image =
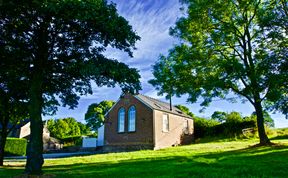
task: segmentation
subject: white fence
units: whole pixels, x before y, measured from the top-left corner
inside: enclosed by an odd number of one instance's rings
[[[104,146],[104,125],[102,126],[98,129],[98,138],[89,138],[84,137],[82,141],[82,147],[85,148],[96,148],[98,146]]]
[[[82,147],[85,148],[94,148],[92,147],[96,148],[97,146],[97,139],[95,138],[86,138],[84,137],[82,141]]]

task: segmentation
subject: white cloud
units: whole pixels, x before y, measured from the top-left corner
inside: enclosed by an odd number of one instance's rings
[[[105,54],[108,58],[113,58],[125,63],[132,67],[136,68],[140,71],[141,77],[140,81],[141,81],[143,90],[142,93],[151,97],[165,101],[165,96],[158,96],[156,91],[148,82],[148,80],[153,78],[152,71],[152,66],[155,62],[160,54],[167,54],[168,50],[173,47],[173,44],[178,43],[177,39],[169,36],[169,28],[174,25],[176,21],[181,15],[179,0],[111,0],[117,4],[118,13],[130,22],[129,23],[141,38],[142,39],[135,44],[138,49],[134,52],[134,58],[130,58],[127,54],[121,51],[110,48],[108,48]],[[70,110],[60,107],[56,118],[72,116],[79,120],[83,120],[84,116],[89,104],[102,101],[103,100],[117,100],[121,93],[121,89],[118,87],[114,88],[102,87],[100,88],[93,85],[93,95],[81,97],[78,108],[74,110]],[[185,95],[180,98],[173,97],[172,104],[183,104],[189,107],[193,113],[199,116],[209,117],[215,110],[230,111],[234,110],[240,112],[244,115],[250,114],[253,110],[249,104],[233,104],[221,101],[212,103],[210,107],[205,110],[205,113],[198,113],[201,108],[200,103],[190,104],[186,103],[187,96]],[[284,115],[275,116],[276,127],[288,126],[288,121],[283,119]]]
[[[139,0],[131,0],[127,1],[119,0],[112,0],[112,2],[116,3],[119,14],[125,18],[141,38],[141,40],[136,43],[137,50],[134,51],[134,58],[130,58],[127,54],[121,51],[116,49],[108,48],[105,54],[107,57],[116,59],[127,64],[131,67],[137,68],[140,72],[141,77],[140,81],[143,89],[142,93],[146,94],[148,92],[153,93],[154,98],[159,98],[156,93],[155,89],[147,81],[153,78],[152,70],[152,66],[156,61],[160,54],[166,54],[169,49],[173,47],[177,40],[169,35],[169,28],[174,25],[177,19],[181,16],[180,9],[180,4],[178,0],[166,0],[168,1],[160,0],[157,1],[153,0],[147,0],[143,1]],[[105,88],[105,92],[109,92],[114,93],[113,89]]]
[[[109,87],[103,86],[105,87],[99,87],[95,86],[94,88],[93,86],[93,93],[92,95],[82,96],[81,99],[84,100],[94,100],[99,102],[103,100],[117,100],[121,93],[121,91],[120,87],[116,87],[112,88],[113,87]]]
[[[142,70],[143,66],[146,68],[149,66],[151,72],[151,65],[155,63],[160,53],[167,53],[168,49],[172,47],[172,45],[178,41],[169,35],[169,28],[174,25],[177,19],[180,15],[180,5],[178,0],[171,0],[163,1],[147,0],[143,1],[137,0],[131,0],[127,1],[119,0],[112,0],[117,4],[117,8],[120,15],[124,16],[129,22],[137,33],[142,39],[136,43],[137,50],[134,53],[134,58],[129,58],[127,54],[123,54],[120,50],[108,49],[106,53],[110,57],[118,59],[128,64],[132,67],[136,67]]]

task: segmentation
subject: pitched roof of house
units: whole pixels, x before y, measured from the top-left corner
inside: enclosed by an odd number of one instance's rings
[[[29,118],[25,118],[27,119],[20,120],[20,122],[16,124],[14,128],[15,129],[19,129],[20,128],[29,122],[30,122],[30,119]],[[14,125],[15,124],[13,124],[10,122],[9,121],[7,129],[11,129]],[[2,126],[0,122],[0,129],[2,129]]]
[[[170,113],[184,117],[193,119],[192,118],[192,117],[184,113],[179,109],[174,106],[172,106],[172,110],[170,110],[170,103],[167,103],[156,99],[151,97],[140,94],[138,94],[133,96],[148,106],[152,109],[158,110]]]

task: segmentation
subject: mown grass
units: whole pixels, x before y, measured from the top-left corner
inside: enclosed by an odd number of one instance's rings
[[[50,160],[46,160],[43,169],[46,175],[51,175],[57,177],[67,177],[71,178],[76,177],[163,177],[252,177],[287,177],[288,173],[288,139],[272,140],[277,146],[257,147],[253,147],[258,140],[237,141],[223,142],[203,143],[176,147],[155,151],[150,150],[120,153],[101,154],[89,156],[65,158]],[[0,168],[0,177],[11,177],[19,175],[23,172],[25,162],[5,162],[6,167]]]
[[[281,139],[288,139],[288,128],[284,128],[272,129],[268,128],[268,130],[266,127],[266,131],[272,141],[274,140]]]

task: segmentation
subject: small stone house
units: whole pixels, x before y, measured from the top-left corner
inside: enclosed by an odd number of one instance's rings
[[[47,127],[46,123],[44,123],[43,130],[43,151],[57,150],[62,149],[63,145],[59,140],[50,136],[50,133]],[[30,119],[23,119],[25,120],[21,120],[19,124],[17,124],[13,130],[9,133],[8,137],[20,138],[24,138],[28,140],[29,140],[30,136]],[[9,124],[8,127],[9,128],[13,126],[12,124]],[[1,125],[0,128],[1,130]]]
[[[194,127],[192,118],[173,106],[170,109],[170,104],[155,99],[150,97],[139,94],[138,95],[124,94],[106,114],[106,118],[104,126],[104,150],[109,151],[145,149],[157,149],[191,143],[193,140]]]

